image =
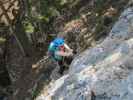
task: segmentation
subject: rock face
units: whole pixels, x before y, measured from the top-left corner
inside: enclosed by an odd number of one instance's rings
[[[87,50],[74,59],[74,60],[70,66],[69,74],[66,75],[54,82],[49,85],[48,89],[45,90],[45,93],[39,94],[41,95],[36,98],[36,100],[132,100],[133,96],[133,29],[133,8],[128,8],[123,12],[113,28],[112,29],[109,35],[102,43],[98,45],[94,48]]]

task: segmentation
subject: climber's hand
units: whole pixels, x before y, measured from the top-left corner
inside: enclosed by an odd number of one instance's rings
[[[71,52],[73,52],[73,49],[68,50]]]
[[[68,56],[73,56],[73,50],[68,52]]]

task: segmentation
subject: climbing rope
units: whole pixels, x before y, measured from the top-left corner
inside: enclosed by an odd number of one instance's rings
[[[49,62],[48,58],[49,60],[49,56],[45,56],[35,64],[32,65],[32,69],[36,69],[38,67],[42,64],[47,62],[48,60]],[[78,52],[74,51],[74,56],[73,57],[74,59],[76,55],[77,56],[76,52],[77,53]],[[63,59],[63,64],[65,61],[64,60],[66,59]],[[68,65],[67,64],[67,66],[68,66]]]
[[[36,68],[43,63],[47,62],[49,57],[50,56],[45,56],[35,64],[32,65],[32,68],[35,69]]]

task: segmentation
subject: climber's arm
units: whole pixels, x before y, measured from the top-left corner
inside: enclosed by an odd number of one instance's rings
[[[72,54],[72,52],[65,52],[61,51],[57,51],[56,50],[55,55],[64,56],[71,56]]]
[[[72,50],[67,44],[64,44],[64,46],[67,50],[69,52],[73,52],[73,48]]]

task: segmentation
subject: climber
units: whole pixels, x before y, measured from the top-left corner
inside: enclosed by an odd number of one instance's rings
[[[59,73],[62,74],[63,74],[64,71],[66,67],[64,64],[66,62],[68,64],[70,64],[72,60],[73,53],[73,49],[70,48],[65,42],[63,38],[59,37],[57,37],[57,38],[53,40],[50,44],[48,48],[48,54],[53,60],[57,62],[60,67]]]

